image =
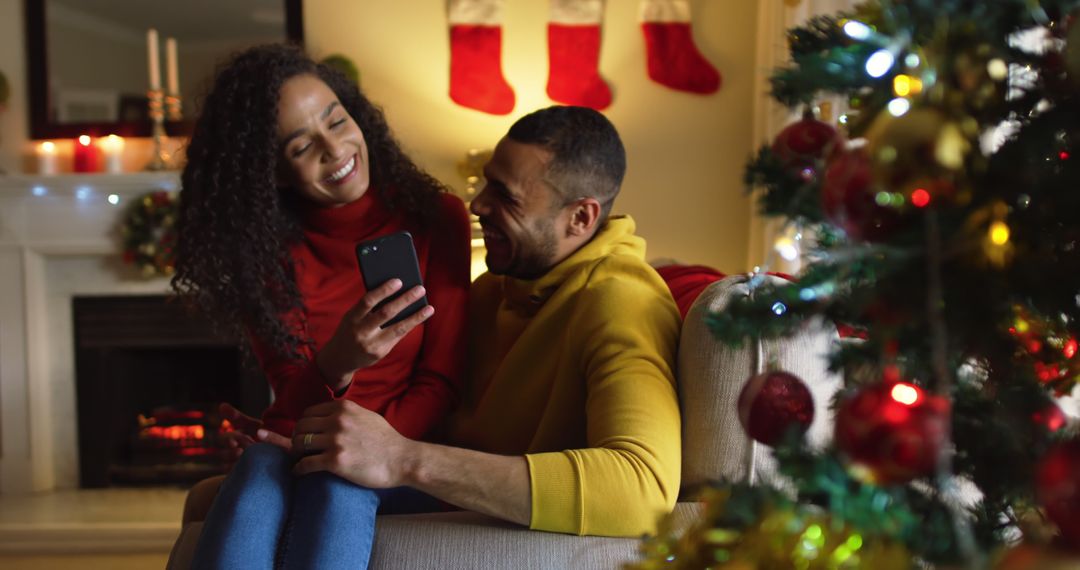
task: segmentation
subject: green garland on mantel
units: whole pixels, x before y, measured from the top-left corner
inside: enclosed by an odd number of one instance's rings
[[[122,222],[121,231],[123,242],[123,259],[126,263],[134,265],[140,270],[143,277],[170,276],[175,272],[175,255],[176,233],[175,226],[178,214],[179,201],[177,193],[158,190],[146,193],[139,199],[134,201],[129,205]]]

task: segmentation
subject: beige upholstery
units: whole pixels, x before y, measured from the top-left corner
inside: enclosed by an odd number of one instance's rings
[[[701,293],[688,312],[681,333],[678,358],[680,401],[683,417],[683,490],[717,478],[740,480],[750,478],[752,465],[756,481],[783,485],[777,478],[776,467],[768,448],[747,438],[739,422],[736,406],[743,385],[756,369],[757,351],[753,341],[736,350],[717,341],[708,328],[706,317],[726,306],[731,299],[748,294],[745,276],[736,275],[714,283]],[[822,446],[831,439],[832,416],[828,404],[841,385],[841,376],[828,372],[824,359],[832,343],[839,339],[835,327],[817,321],[806,325],[798,334],[786,339],[761,341],[762,363],[793,374],[806,382],[814,398],[815,416],[807,437],[814,446]],[[774,277],[764,277],[768,280],[783,281]]]
[[[416,515],[379,516],[370,569],[481,569],[504,568],[557,569],[618,569],[622,563],[635,559],[640,540],[633,538],[581,537],[533,531],[476,513],[459,512]],[[699,297],[688,314],[683,327],[678,364],[681,404],[683,411],[683,484],[684,490],[708,480],[745,478],[749,471],[750,443],[739,425],[735,408],[740,389],[752,372],[753,353],[751,346],[731,350],[714,341],[703,320],[710,310],[721,309],[733,296],[747,294],[742,277],[733,277],[711,284]],[[836,336],[834,327],[809,327],[794,338],[763,344],[766,361],[774,358],[780,367],[806,380],[814,395],[817,413],[810,438],[819,443],[829,438],[827,404],[840,383],[837,377],[828,373],[822,356]],[[206,481],[193,489],[185,510],[186,521],[170,558],[169,569],[188,569],[202,523],[194,521],[204,514],[218,485]],[[752,462],[759,480],[773,480],[775,469],[767,448],[756,444]],[[689,524],[699,513],[699,504],[681,501],[675,508],[676,528]]]

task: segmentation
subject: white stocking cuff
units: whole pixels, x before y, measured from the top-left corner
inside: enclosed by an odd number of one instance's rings
[[[690,8],[687,0],[641,0],[639,7],[639,19],[642,22],[659,23],[690,23]]]

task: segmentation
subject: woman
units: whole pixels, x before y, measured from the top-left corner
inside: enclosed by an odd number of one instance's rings
[[[407,159],[390,133],[382,113],[340,74],[314,62],[296,48],[272,44],[238,54],[217,76],[190,141],[182,183],[175,290],[193,299],[226,327],[246,332],[276,397],[260,422],[225,408],[241,431],[235,439],[245,450],[215,500],[196,551],[195,567],[262,567],[283,566],[360,567],[367,561],[373,529],[352,526],[352,509],[375,509],[387,492],[372,492],[325,473],[292,479],[289,470],[302,449],[289,450],[293,426],[306,407],[342,397],[380,413],[404,436],[421,439],[445,414],[455,401],[461,373],[469,265],[469,226],[463,204]],[[378,309],[376,305],[401,287],[396,279],[367,292],[358,269],[355,247],[359,242],[403,230],[412,234],[426,288],[416,287]],[[431,305],[385,330],[381,326],[425,293]]]

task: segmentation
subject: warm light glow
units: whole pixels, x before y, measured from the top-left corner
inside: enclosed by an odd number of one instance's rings
[[[929,192],[924,189],[921,188],[914,190],[911,196],[911,203],[915,206],[921,208],[926,207],[930,202],[931,198]]]
[[[91,138],[87,135],[82,135],[78,137],[78,141],[80,145],[85,146],[89,146],[91,142]]]
[[[1065,344],[1063,348],[1063,353],[1066,358],[1069,359],[1073,358],[1077,352],[1078,348],[1078,341],[1074,338],[1070,338]]]
[[[920,79],[907,75],[902,74],[895,77],[893,83],[894,94],[900,97],[906,97],[910,95],[918,95],[922,90],[922,83]]]
[[[914,405],[920,399],[920,390],[916,386],[905,383],[897,383],[892,389],[890,395],[895,401],[908,406]]]
[[[167,427],[155,426],[146,427],[143,431],[148,437],[154,438],[174,440],[195,439],[203,439],[205,434],[204,426],[200,425],[176,425]]]
[[[871,77],[878,78],[883,76],[893,67],[895,60],[894,56],[888,49],[881,49],[870,56],[867,60],[865,66],[866,71]]]
[[[1009,241],[1010,235],[1010,230],[1007,224],[1001,221],[997,221],[990,226],[989,237],[992,243],[999,246],[1005,245]]]
[[[844,32],[850,37],[857,40],[864,40],[869,38],[872,33],[872,29],[865,24],[854,20],[848,20],[843,26]]]
[[[999,58],[995,58],[988,62],[987,67],[988,73],[992,80],[999,81],[1006,79],[1008,75],[1008,66],[1005,61]]]
[[[99,144],[103,150],[108,151],[119,152],[124,148],[125,142],[123,138],[114,134],[111,134],[100,140]]]
[[[784,259],[788,261],[793,261],[799,258],[799,248],[792,238],[785,236],[781,236],[775,241],[774,248],[777,253]]]
[[[907,113],[911,109],[911,104],[909,100],[903,97],[899,97],[891,100],[887,105],[888,112],[895,117],[900,117]]]
[[[39,147],[42,152],[46,154],[54,154],[56,150],[55,144],[51,141],[44,141]]]

